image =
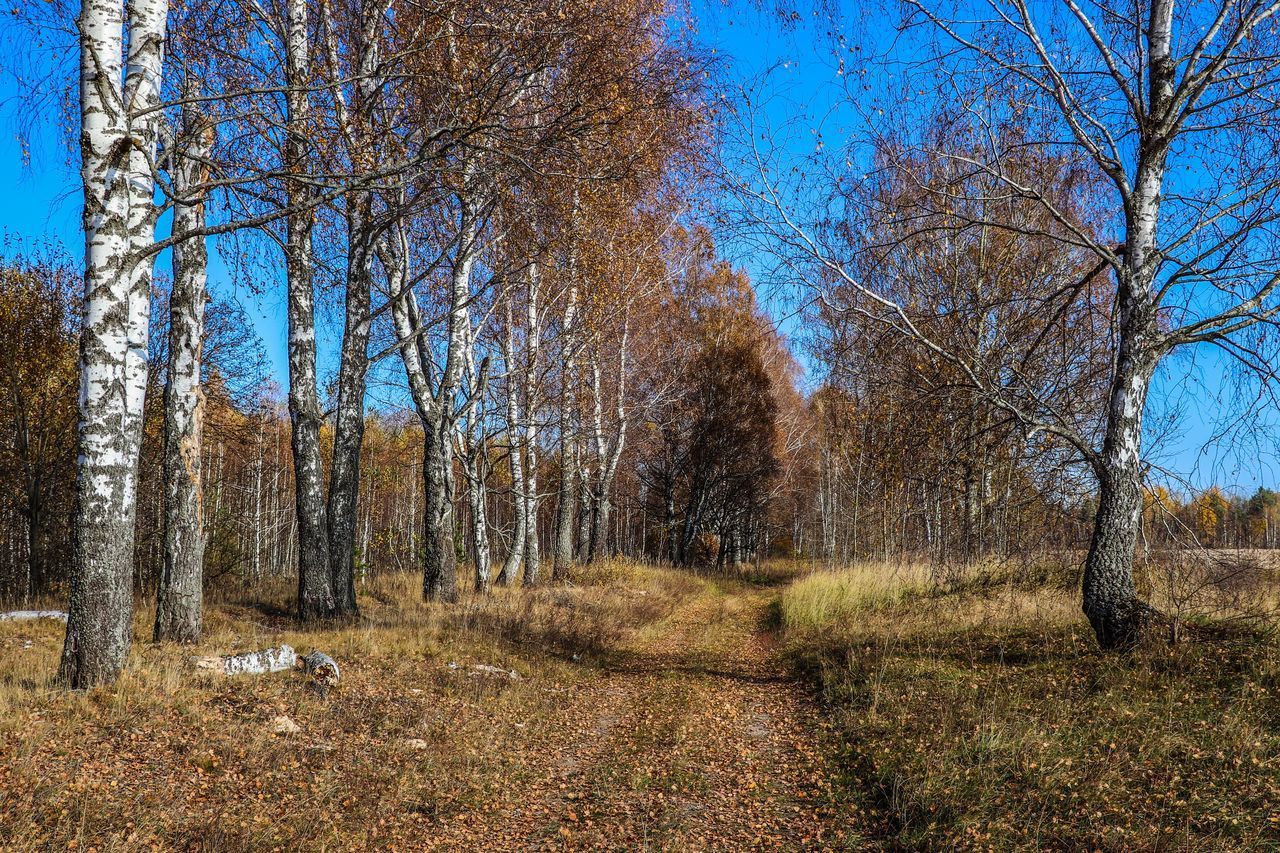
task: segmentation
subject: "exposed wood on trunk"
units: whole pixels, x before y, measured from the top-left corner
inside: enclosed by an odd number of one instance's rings
[[[191,643],[199,640],[202,630],[204,533],[201,459],[204,413],[202,378],[205,303],[207,299],[207,251],[203,235],[176,244],[172,249],[173,285],[171,290],[167,379],[164,394],[164,562],[157,593],[154,639]],[[214,144],[214,127],[198,110],[194,102],[184,106],[171,169],[175,199],[173,229],[180,232],[198,232],[205,227],[207,164]],[[193,83],[186,88],[190,98],[196,98],[199,91]]]

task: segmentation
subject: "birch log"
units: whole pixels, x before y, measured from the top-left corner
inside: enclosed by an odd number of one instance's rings
[[[190,660],[198,668],[216,671],[226,675],[249,675],[264,674],[294,669],[298,664],[298,657],[295,652],[288,644],[278,647],[232,655],[195,657]]]

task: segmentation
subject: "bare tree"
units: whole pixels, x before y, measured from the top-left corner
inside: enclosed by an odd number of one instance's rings
[[[1137,597],[1131,568],[1141,509],[1143,411],[1155,369],[1176,347],[1212,343],[1259,372],[1270,372],[1256,331],[1270,325],[1277,309],[1276,202],[1280,184],[1272,167],[1280,138],[1271,123],[1280,82],[1280,57],[1271,24],[1280,4],[1255,0],[1201,4],[1161,0],[1133,4],[1068,2],[1050,7],[1012,0],[941,3],[907,0],[908,27],[937,37],[937,60],[926,64],[931,96],[956,93],[956,113],[986,137],[985,151],[932,151],[996,181],[1007,196],[1036,200],[1053,218],[1052,235],[1066,246],[1087,250],[1111,276],[1114,290],[1113,360],[1100,436],[1087,435],[1024,387],[1015,394],[991,385],[967,358],[930,336],[907,306],[863,281],[849,261],[859,225],[850,206],[827,207],[818,215],[771,170],[773,156],[756,138],[732,180],[749,216],[792,266],[818,285],[838,281],[860,294],[862,304],[836,307],[864,312],[953,365],[977,393],[984,394],[1031,433],[1051,435],[1073,447],[1095,472],[1099,488],[1098,511],[1084,572],[1083,605],[1102,647],[1130,647],[1157,614]],[[1088,165],[1109,188],[1101,239],[1059,208],[1048,189],[1007,164],[1028,146]],[[858,180],[865,158],[843,147],[836,162],[827,159],[816,174],[830,180],[836,199]],[[1011,138],[1000,137],[1000,122],[1025,129]],[[978,224],[1017,229],[1015,224],[995,221]]]

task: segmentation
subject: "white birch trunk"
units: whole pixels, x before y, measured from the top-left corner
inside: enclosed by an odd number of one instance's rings
[[[577,501],[576,433],[573,424],[573,394],[572,385],[576,368],[578,293],[576,282],[571,280],[560,330],[562,359],[559,416],[559,439],[560,477],[557,495],[557,509],[553,563],[554,579],[561,580],[566,578],[574,556],[575,505]],[[570,276],[574,274],[571,263]]]
[[[595,398],[593,423],[595,448],[597,456],[597,480],[593,493],[592,526],[587,561],[593,562],[601,557],[611,556],[607,537],[612,509],[612,492],[618,466],[625,444],[629,421],[626,403],[629,348],[629,319],[624,316],[622,332],[618,344],[618,375],[615,388],[614,407],[615,426],[613,435],[606,437],[604,428],[601,371],[598,360],[593,360],[593,387]]]
[[[537,420],[540,403],[537,382],[540,360],[542,331],[541,296],[541,265],[535,261],[531,266],[527,280],[526,309],[527,350],[522,380],[524,402],[522,440],[526,456],[523,509],[525,514],[525,569],[524,582],[535,585],[540,579],[541,558],[538,531],[539,494],[538,489],[538,427]]]
[[[297,534],[298,615],[302,622],[331,617],[338,608],[328,561],[327,519],[320,440],[323,417],[319,400],[316,360],[312,242],[314,213],[309,206],[314,192],[302,179],[286,179],[286,200],[292,211],[288,217],[285,252],[288,298],[289,405],[295,477],[295,506]],[[310,131],[311,107],[307,86],[311,85],[308,0],[287,0],[285,31],[287,121],[285,147],[285,168],[292,176],[304,175],[310,164],[307,135]]]
[[[85,278],[81,359],[79,446],[74,524],[76,567],[72,574],[66,639],[59,678],[73,689],[113,682],[123,668],[132,638],[132,575],[138,463],[145,392],[151,258],[138,253],[154,240],[155,214],[153,172],[159,110],[132,117],[159,104],[168,8],[167,0],[136,0],[129,5],[127,23],[122,0],[84,0],[80,20],[80,62],[81,176],[84,194]]]
[[[517,370],[515,357],[514,330],[515,317],[509,296],[506,306],[506,327],[502,341],[502,352],[506,374],[504,385],[506,397],[506,424],[509,467],[512,479],[513,527],[510,546],[498,578],[499,585],[505,585],[519,573],[524,563],[527,535],[528,507],[523,458],[523,450],[527,446],[521,424],[520,389],[515,380]]]

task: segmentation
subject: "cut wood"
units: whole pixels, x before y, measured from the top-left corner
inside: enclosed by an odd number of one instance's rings
[[[0,613],[0,621],[29,621],[43,619],[54,619],[64,621],[68,620],[67,613],[63,611],[49,610],[23,610]]]
[[[294,650],[289,645],[285,644],[280,647],[232,655],[218,656],[192,657],[192,661],[196,667],[221,672],[227,675],[242,675],[263,674],[287,670],[296,666],[298,658]]]
[[[340,677],[340,670],[335,660],[325,653],[318,651],[312,651],[306,655],[298,658],[295,664],[297,669],[306,671],[316,683],[328,687],[336,686]]]

